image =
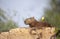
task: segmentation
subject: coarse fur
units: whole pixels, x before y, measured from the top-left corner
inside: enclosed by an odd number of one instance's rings
[[[51,27],[51,25],[46,22],[41,22],[37,21],[34,17],[30,17],[32,18],[28,18],[23,22],[27,25],[29,25],[29,27],[34,27],[38,28],[43,27]]]

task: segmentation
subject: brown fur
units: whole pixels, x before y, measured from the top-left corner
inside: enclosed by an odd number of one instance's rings
[[[43,27],[51,27],[51,25],[46,22],[38,22],[38,21],[33,18],[35,17],[30,17],[32,18],[29,18],[24,21],[25,23],[26,24],[30,26],[28,27],[34,27],[38,28]]]

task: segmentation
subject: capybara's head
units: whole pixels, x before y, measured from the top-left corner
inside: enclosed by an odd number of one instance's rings
[[[29,24],[30,24],[35,21],[34,17],[29,18],[25,19],[24,23],[28,25]]]

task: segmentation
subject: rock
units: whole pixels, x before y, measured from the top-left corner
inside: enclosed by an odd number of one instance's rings
[[[9,33],[7,32],[2,32],[0,35],[0,39],[8,39]]]
[[[42,29],[36,29],[35,31],[33,30],[31,31],[31,28],[18,28],[12,29],[8,32],[2,32],[0,35],[0,39],[50,39],[51,36],[54,35],[55,27],[46,27]],[[30,30],[32,33],[31,35]]]

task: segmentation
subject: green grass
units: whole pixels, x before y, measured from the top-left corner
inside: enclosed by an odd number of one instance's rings
[[[58,39],[60,39],[60,37],[55,38]]]

